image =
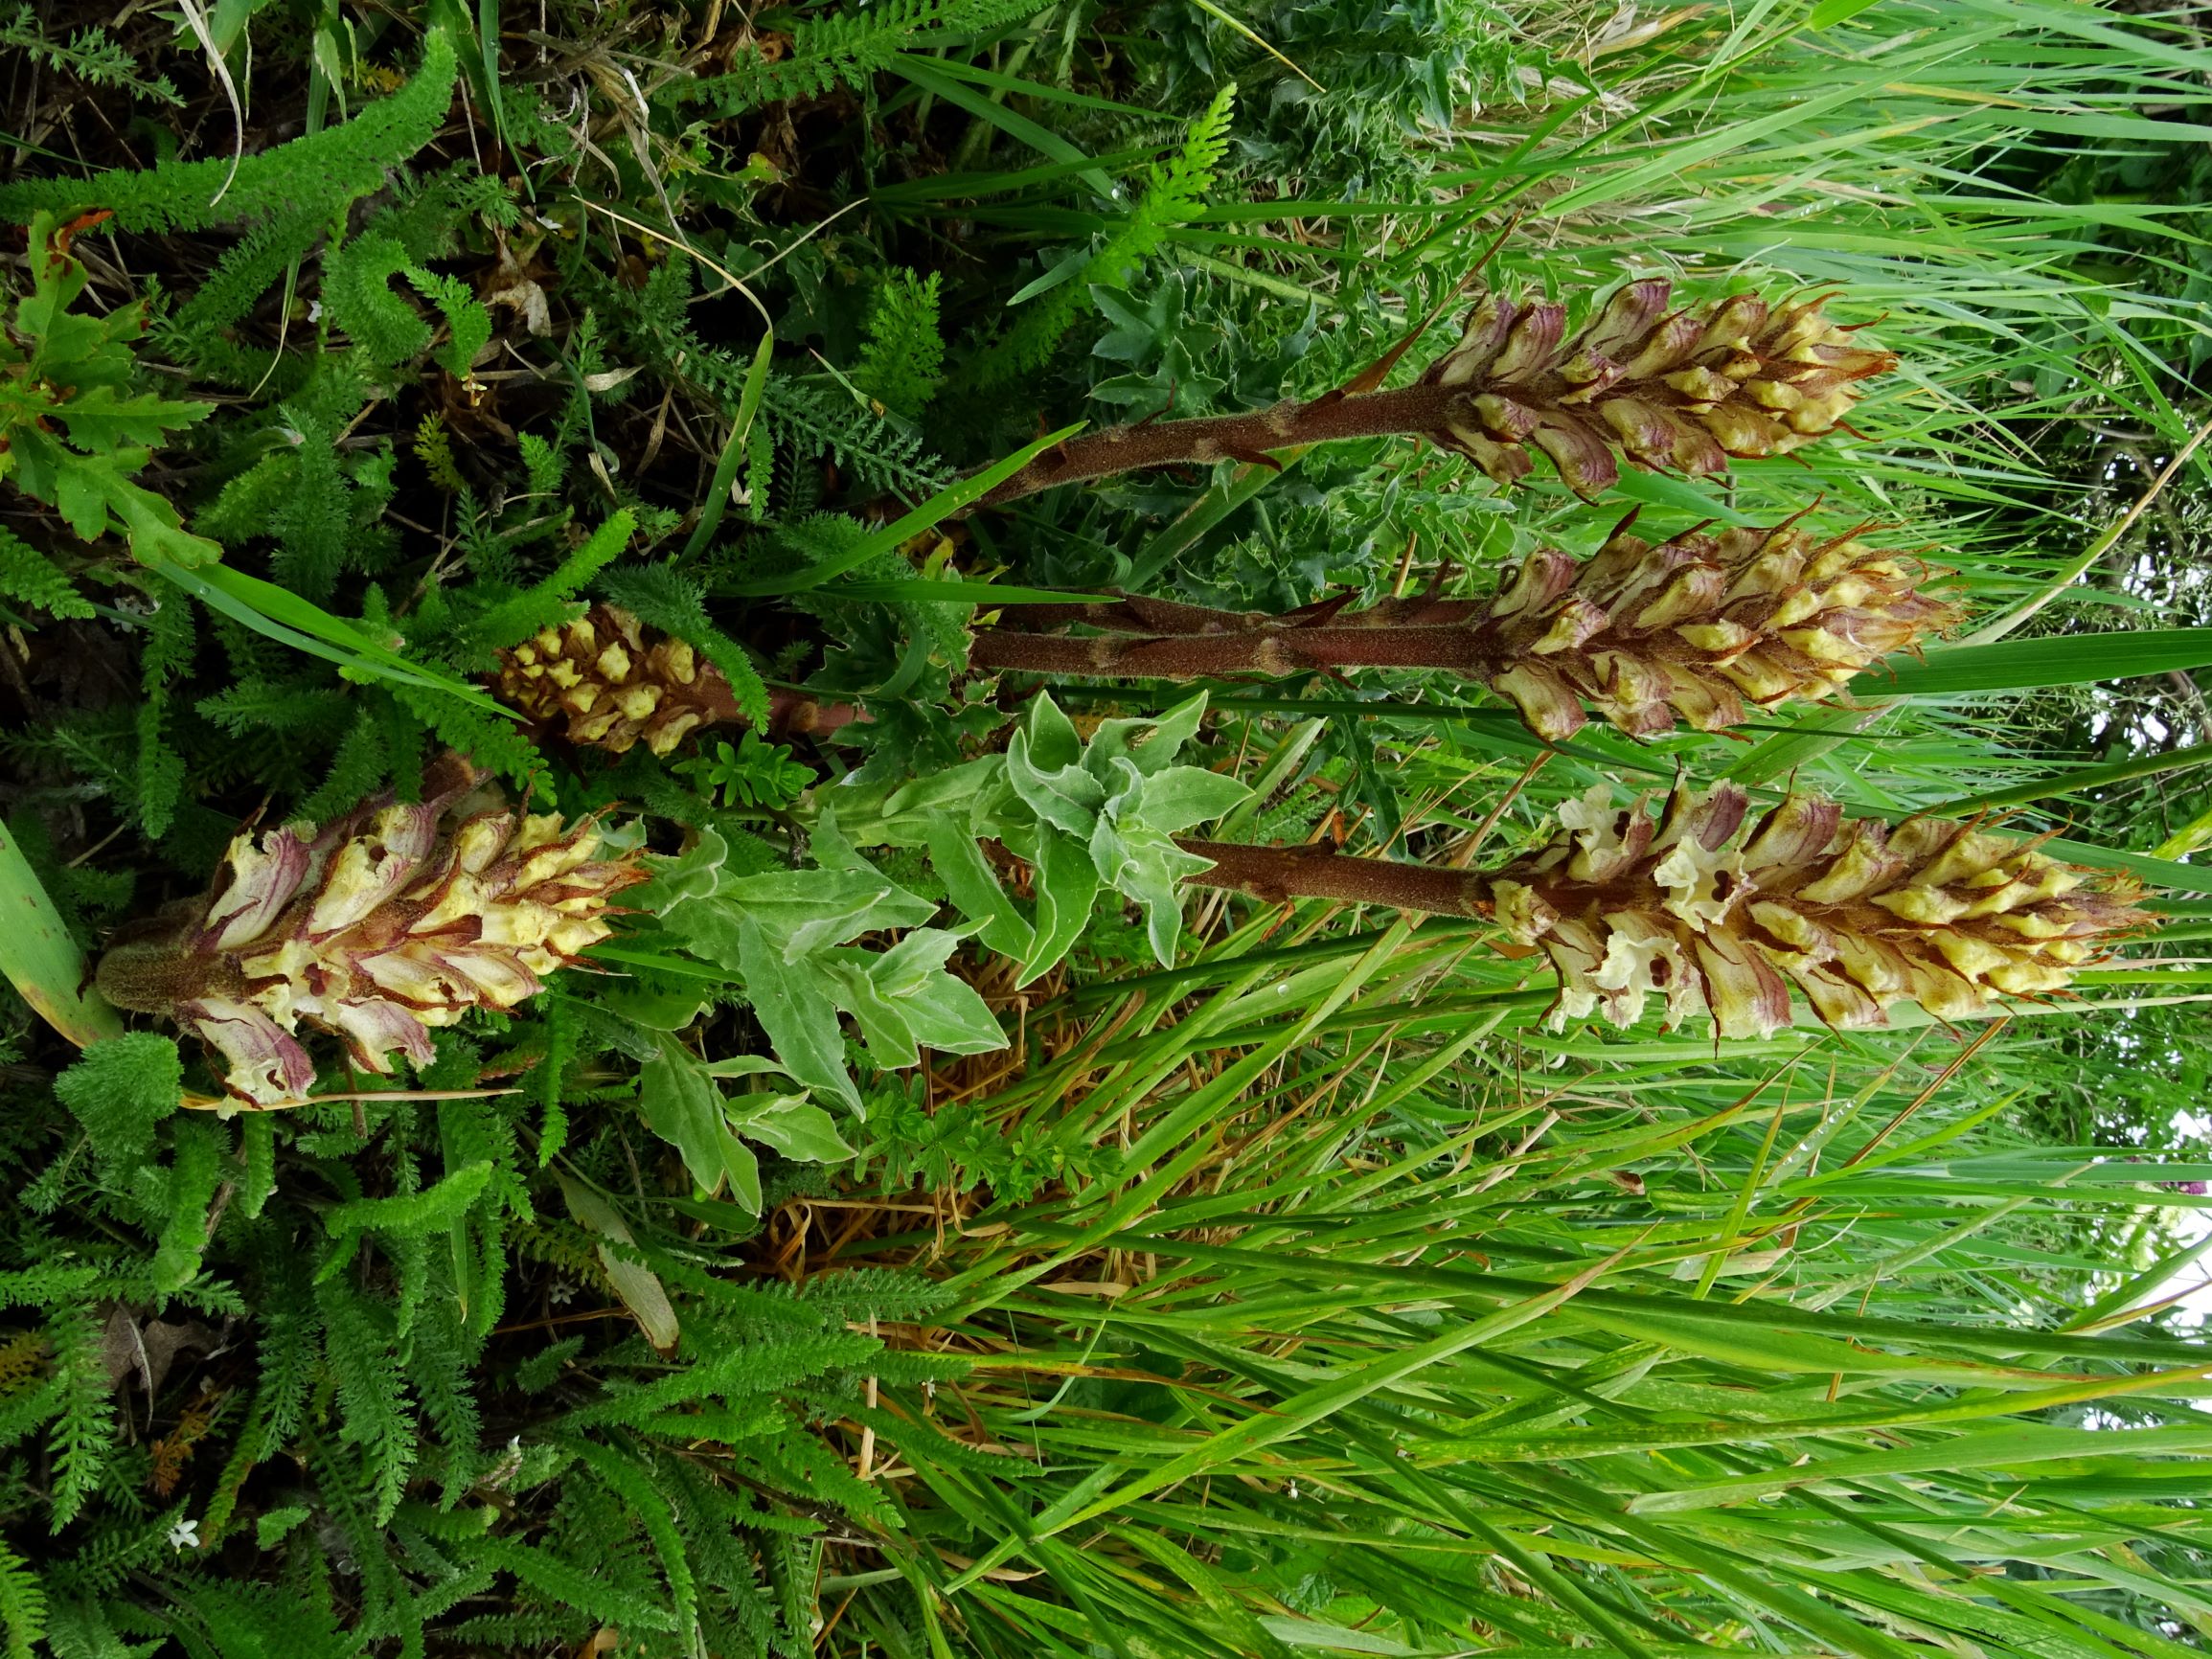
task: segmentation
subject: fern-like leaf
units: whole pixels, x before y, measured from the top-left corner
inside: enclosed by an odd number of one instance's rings
[[[467,630],[471,646],[470,661],[463,666],[481,669],[489,666],[490,653],[513,646],[568,618],[572,597],[625,550],[635,532],[635,516],[626,510],[613,514],[598,531],[569,554],[553,572],[523,593],[497,605],[476,620]]]
[[[0,599],[11,600],[47,612],[58,619],[85,619],[95,615],[94,607],[83,598],[66,575],[46,557],[5,529],[0,529]]]
[[[1046,0],[890,0],[889,4],[846,11],[831,17],[802,21],[797,27],[789,55],[771,62],[756,48],[746,48],[734,59],[729,73],[692,83],[679,94],[688,102],[707,102],[730,117],[773,102],[816,97],[840,83],[857,90],[904,52],[929,52],[1016,23],[1044,9]]]
[[[393,681],[387,688],[394,698],[445,746],[468,756],[480,765],[506,776],[520,791],[534,791],[540,800],[552,802],[553,792],[544,759],[513,723],[483,713],[442,693]]]
[[[1189,129],[1179,152],[1163,165],[1153,167],[1147,193],[1071,280],[1062,282],[1036,302],[1005,335],[970,363],[962,380],[974,390],[989,391],[1040,369],[1086,305],[1091,286],[1120,287],[1143,261],[1156,251],[1172,228],[1192,218],[1202,207],[1226,153],[1235,91],[1234,83],[1223,86]]]
[[[49,1508],[52,1528],[57,1534],[76,1518],[98,1487],[111,1448],[114,1430],[112,1390],[103,1357],[102,1326],[88,1307],[79,1307],[54,1319],[47,1330],[58,1358],[57,1374],[62,1385],[62,1410],[48,1432],[55,1471]]]
[[[768,707],[766,688],[745,650],[716,628],[707,617],[699,585],[669,565],[648,565],[606,574],[600,588],[611,602],[637,615],[646,625],[685,641],[722,671],[740,707],[755,728],[767,725]]]
[[[697,1591],[674,1510],[659,1489],[659,1479],[617,1449],[581,1437],[566,1443],[569,1450],[605,1485],[620,1506],[637,1517],[657,1556],[671,1594],[678,1634],[692,1630],[698,1621]]]
[[[23,224],[36,212],[93,207],[111,211],[120,229],[150,233],[194,230],[223,223],[258,223],[281,215],[319,210],[327,218],[348,202],[380,188],[390,168],[419,151],[434,137],[452,101],[457,57],[445,32],[433,29],[425,37],[422,59],[417,75],[400,90],[360,110],[352,120],[241,160],[234,172],[229,158],[162,163],[150,169],[111,170],[89,179],[53,178],[20,179],[0,186],[0,218]]]
[[[342,1413],[340,1438],[346,1443],[361,1447],[369,1460],[376,1524],[384,1525],[398,1506],[417,1456],[417,1423],[393,1350],[391,1311],[360,1296],[338,1274],[317,1285],[316,1302],[325,1321],[325,1359],[335,1381]]]
[[[322,784],[300,805],[297,815],[318,823],[337,816],[375,791],[388,776],[390,761],[381,723],[375,710],[362,710],[337,749]]]
[[[266,526],[278,542],[271,566],[284,584],[316,602],[330,599],[346,556],[351,519],[348,487],[339,469],[333,433],[308,411],[287,404],[279,411],[293,439],[285,491]]]
[[[323,260],[322,300],[335,324],[381,368],[397,367],[428,349],[433,332],[413,307],[392,290],[390,279],[406,271],[412,281],[415,269],[402,244],[391,238],[374,234],[362,236],[330,251]]]
[[[940,274],[932,272],[925,281],[908,269],[893,273],[879,288],[867,319],[868,339],[854,377],[855,382],[896,415],[916,417],[934,395],[943,376],[944,341],[940,328]]]
[[[0,1626],[5,1626],[6,1659],[33,1659],[35,1646],[47,1632],[47,1603],[43,1587],[29,1564],[0,1540]]]
[[[787,376],[771,375],[764,384],[760,413],[769,421],[778,443],[806,456],[827,454],[870,488],[925,496],[943,485],[947,475],[946,469],[926,464],[921,440],[862,407],[842,388],[827,388]],[[740,375],[720,374],[721,366],[701,361],[696,368],[700,378],[733,400],[738,395]]]
[[[282,213],[245,235],[221,257],[213,272],[165,324],[162,332],[171,349],[204,371],[219,367],[219,359],[209,354],[220,330],[239,320],[292,263],[306,255],[328,228],[331,217],[326,204]]]

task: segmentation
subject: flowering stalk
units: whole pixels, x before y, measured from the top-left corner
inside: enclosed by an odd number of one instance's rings
[[[1826,1023],[1845,1029],[1884,1025],[1886,1008],[1906,1000],[1944,1019],[1975,1013],[2000,996],[2059,992],[2119,934],[2147,925],[2134,884],[2047,858],[2034,842],[1989,833],[1971,823],[1915,818],[1892,830],[1876,820],[1846,820],[1833,800],[1797,795],[1755,818],[1743,789],[1725,783],[1703,794],[1678,786],[1656,818],[1638,807],[1617,810],[1606,785],[1560,808],[1560,832],[1547,844],[1494,872],[1462,872],[1336,855],[1323,849],[1266,849],[1190,841],[1184,849],[1214,861],[1194,882],[1243,890],[1271,900],[1311,897],[1489,920],[1518,944],[1544,950],[1561,976],[1552,1026],[1596,1014],[1616,1025],[1633,1025],[1653,994],[1661,997],[1669,1029],[1697,1014],[1711,1017],[1721,1037],[1764,1036],[1790,1023],[1792,984]]]
[[[576,963],[584,949],[608,936],[612,896],[646,877],[630,857],[605,857],[596,818],[564,828],[557,814],[518,816],[467,760],[450,752],[426,768],[421,803],[399,804],[387,792],[319,830],[305,822],[234,839],[208,896],[174,906],[119,939],[98,965],[97,986],[116,1007],[167,1016],[200,1036],[229,1063],[225,1085],[234,1097],[262,1106],[301,1099],[316,1079],[313,1064],[294,1034],[301,1021],[343,1037],[354,1064],[389,1076],[395,1051],[420,1067],[435,1057],[428,1028],[454,1025],[471,1008],[509,1009],[543,989],[543,975]]]
[[[558,628],[548,627],[530,640],[500,653],[500,665],[490,683],[494,694],[543,726],[559,726],[568,742],[622,755],[642,740],[652,754],[665,756],[696,731],[709,725],[748,723],[725,674],[682,639],[647,631],[637,616],[614,606],[599,604]],[[862,716],[855,707],[780,691],[770,694],[769,730],[777,735],[827,735]]]
[[[1782,455],[1841,427],[1864,379],[1896,367],[1894,355],[1852,339],[1854,329],[1828,321],[1820,297],[1777,309],[1756,295],[1740,295],[1704,309],[1669,311],[1670,283],[1646,278],[1619,288],[1584,330],[1568,336],[1565,305],[1487,295],[1472,309],[1460,344],[1434,361],[1417,383],[1403,389],[1284,402],[1248,414],[1115,427],[1069,442],[1037,458],[980,499],[996,506],[1049,488],[1141,468],[1263,459],[1268,451],[1327,441],[1398,434],[1416,435],[1473,459],[1494,481],[1509,486],[1531,470],[1530,447],[1547,454],[1569,488],[1588,497],[1617,482],[1616,450],[1636,465],[1698,475],[1724,470],[1728,459]]]
[[[1875,660],[1916,645],[1958,617],[1952,605],[1923,591],[1927,570],[1847,537],[1821,541],[1793,525],[1692,534],[1654,546],[1621,529],[1586,562],[1551,549],[1537,552],[1492,600],[1401,599],[1353,612],[1334,601],[1285,615],[1221,612],[1142,599],[1011,611],[1009,624],[976,634],[973,666],[1050,674],[1188,679],[1396,667],[1444,670],[1480,683],[1511,700],[1539,736],[1559,741],[1585,724],[1585,702],[1622,730],[1642,735],[1669,729],[1679,719],[1708,732],[1743,722],[1748,703],[1763,707],[1831,695]],[[1150,631],[1043,638],[1021,629],[1076,620]]]

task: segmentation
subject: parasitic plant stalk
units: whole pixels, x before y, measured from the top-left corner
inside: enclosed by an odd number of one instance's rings
[[[116,1007],[166,1016],[197,1034],[229,1062],[225,1087],[235,1098],[262,1106],[301,1099],[316,1078],[313,1063],[295,1035],[301,1022],[342,1037],[355,1065],[387,1076],[396,1051],[420,1067],[435,1057],[429,1028],[455,1025],[470,1009],[508,1010],[543,989],[543,978],[610,934],[611,898],[647,875],[633,856],[607,856],[595,818],[564,828],[557,815],[517,815],[469,761],[449,752],[425,769],[421,803],[400,804],[386,792],[321,829],[306,822],[235,837],[207,897],[186,900],[119,936],[97,967],[98,989]]]
[[[1554,550],[1539,551],[1489,601],[1403,598],[1354,612],[1335,600],[1283,616],[1224,612],[1140,598],[1010,612],[1010,624],[977,633],[970,660],[975,667],[1054,675],[1186,679],[1390,668],[1441,670],[1482,684],[1512,701],[1537,735],[1556,742],[1585,724],[1585,703],[1631,735],[1669,730],[1677,720],[1713,732],[1742,723],[1748,706],[1829,697],[1876,660],[1915,646],[1958,619],[1955,607],[1925,591],[1931,572],[1846,536],[1821,541],[1793,525],[1692,534],[1654,546],[1621,529],[1586,562]],[[1074,621],[1130,630],[1067,638],[1018,630]]]
[[[1637,466],[1699,475],[1724,471],[1729,459],[1784,455],[1842,426],[1864,379],[1896,368],[1893,354],[1853,339],[1854,329],[1826,319],[1823,296],[1776,308],[1755,295],[1740,295],[1704,309],[1669,310],[1670,282],[1645,278],[1619,288],[1581,331],[1567,334],[1565,305],[1487,295],[1472,309],[1461,340],[1408,388],[1283,402],[1251,413],[1114,427],[1069,442],[1038,457],[981,498],[981,506],[998,506],[1046,489],[1144,468],[1265,459],[1268,451],[1323,442],[1400,434],[1419,436],[1473,460],[1494,482],[1510,486],[1532,470],[1531,447],[1548,455],[1565,485],[1586,498],[1618,481],[1616,451]]]
[[[1616,1025],[1633,1025],[1653,994],[1661,998],[1670,1030],[1692,1016],[1710,1017],[1720,1037],[1765,1036],[1790,1023],[1792,985],[1826,1024],[1846,1029],[1884,1025],[1891,1005],[1911,1001],[1942,1019],[1974,1014],[2000,996],[2058,993],[2118,935],[2148,925],[2133,883],[2047,858],[2036,844],[1950,820],[1912,819],[1893,829],[1874,820],[1846,820],[1834,801],[1801,794],[1755,816],[1744,790],[1725,783],[1703,794],[1677,786],[1656,818],[1638,806],[1617,809],[1606,785],[1562,807],[1554,839],[1494,872],[1466,872],[1337,854],[1324,848],[1272,849],[1187,840],[1179,845],[1213,863],[1194,883],[1244,891],[1272,901],[1307,897],[1480,919],[1496,924],[1516,944],[1542,949],[1560,974],[1552,1026],[1595,1014]]]

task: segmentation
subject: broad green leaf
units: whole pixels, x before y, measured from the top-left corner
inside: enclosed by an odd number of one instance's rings
[[[1031,698],[1017,725],[1016,736],[1022,739],[1032,765],[1042,771],[1051,772],[1077,763],[1083,758],[1083,744],[1076,726],[1046,692],[1039,692]]]
[[[842,1139],[830,1113],[799,1097],[761,1094],[740,1097],[730,1102],[730,1122],[743,1136],[768,1146],[786,1158],[825,1164],[849,1159],[854,1151]]]
[[[655,1349],[664,1353],[673,1351],[680,1335],[680,1324],[659,1278],[652,1271],[602,1244],[597,1253],[620,1300],[634,1316]],[[573,1218],[587,1231],[625,1246],[634,1244],[633,1235],[618,1211],[595,1191],[557,1170],[564,1201]]]
[[[885,995],[871,970],[877,959],[863,951],[848,949],[823,953],[808,966],[836,1006],[853,1016],[871,1060],[888,1070],[919,1064],[920,1049],[900,1003]]]
[[[711,828],[693,830],[683,850],[674,855],[648,854],[643,862],[650,874],[647,881],[626,892],[624,903],[663,917],[674,906],[687,900],[710,898],[716,892],[729,847],[721,835]]]
[[[1151,776],[1168,767],[1185,743],[1198,731],[1207,704],[1207,693],[1201,692],[1180,701],[1156,717],[1148,719],[1119,718],[1101,721],[1084,752],[1085,763],[1105,782],[1106,768],[1114,759],[1129,759],[1140,773]]]
[[[945,884],[949,898],[965,916],[980,925],[979,939],[992,951],[1018,960],[1026,956],[1034,942],[1035,930],[1016,907],[986,859],[976,839],[961,819],[933,815],[927,826],[927,843],[934,872]]]
[[[1027,986],[1044,973],[1070,949],[1089,920],[1099,885],[1099,876],[1086,843],[1040,827],[1037,839],[1036,879],[1038,892],[1036,936],[1028,955],[1023,959],[1018,985]]]
[[[724,881],[716,898],[672,913],[669,924],[679,931],[695,931],[726,943],[732,919],[757,928],[773,940],[785,960],[795,962],[812,950],[871,931],[917,925],[931,919],[935,908],[871,870],[848,871],[805,870],[771,873]]]
[[[749,1000],[787,1075],[805,1086],[840,1099],[858,1110],[862,1103],[844,1058],[844,1040],[835,1007],[814,965],[793,960],[780,943],[771,939],[759,923],[747,918],[738,926],[738,966]]]
[[[1043,821],[1072,835],[1086,836],[1107,796],[1106,784],[1083,764],[1082,743],[1072,723],[1044,693],[1038,694],[1011,739],[1006,752],[1006,776],[1018,799]]]
[[[1123,841],[1128,859],[1114,884],[1117,891],[1140,903],[1146,916],[1148,937],[1156,959],[1164,966],[1172,966],[1181,927],[1184,879],[1211,866],[1208,861],[1175,846],[1170,838],[1148,828],[1128,834]]]
[[[987,1053],[1006,1046],[1004,1033],[980,994],[944,966],[960,940],[956,934],[934,929],[920,929],[910,933],[875,960],[871,977],[880,994],[900,1005],[909,1028],[922,1046],[954,1054]]]
[[[772,1057],[746,1055],[727,1057],[706,1063],[704,1069],[709,1076],[717,1078],[750,1077],[775,1073],[781,1069]]]
[[[1141,823],[1148,829],[1170,835],[1221,816],[1249,799],[1251,791],[1237,780],[1195,766],[1173,766],[1159,772],[1146,782],[1136,808]]]
[[[800,807],[819,813],[834,810],[841,832],[855,845],[913,847],[925,844],[934,825],[946,817],[968,825],[1004,786],[1005,756],[994,754],[917,779],[867,784],[843,784],[812,791]]]
[[[33,1010],[79,1048],[124,1034],[120,1014],[89,985],[90,975],[84,955],[11,830],[0,822],[0,910],[11,920],[0,931],[0,970]]]
[[[212,405],[164,399],[151,395],[121,396],[114,387],[96,387],[54,406],[52,416],[67,428],[71,442],[82,450],[112,451],[130,445],[145,447],[161,443],[169,431],[198,421],[209,413]]]
[[[681,1032],[695,1023],[707,1006],[706,998],[696,993],[663,992],[635,989],[602,991],[597,999],[601,1009],[650,1031],[664,1033]]]
[[[698,1059],[673,1035],[663,1034],[658,1037],[658,1052],[641,1067],[639,1093],[640,1113],[656,1134],[677,1148],[696,1187],[711,1197],[726,1188],[757,1214],[760,1200],[757,1158],[731,1134],[725,1118],[723,1097]]]

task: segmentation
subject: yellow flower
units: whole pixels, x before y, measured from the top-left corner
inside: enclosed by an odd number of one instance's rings
[[[557,815],[517,816],[469,761],[448,753],[426,769],[421,803],[403,805],[388,794],[320,829],[305,822],[234,839],[208,898],[139,937],[120,940],[99,965],[99,987],[119,1007],[167,1015],[198,1034],[228,1060],[226,1087],[239,1099],[264,1105],[303,1097],[315,1079],[313,1064],[295,1035],[301,1022],[342,1037],[355,1065],[388,1076],[394,1052],[422,1066],[435,1057],[429,1029],[456,1024],[471,1008],[510,1009],[542,989],[544,978],[608,935],[611,897],[646,876],[633,858],[607,855],[596,818],[564,828]]]
[[[1910,1000],[1941,1018],[1970,1016],[2001,996],[2060,992],[2120,934],[2148,925],[2133,882],[2067,865],[2042,854],[2038,843],[1987,832],[1972,823],[1912,818],[1893,830],[1876,820],[1845,820],[1836,802],[1800,794],[1753,818],[1745,791],[1726,783],[1701,794],[1679,786],[1655,819],[1641,806],[1618,810],[1605,785],[1560,810],[1561,833],[1545,846],[1486,877],[1484,909],[1516,943],[1544,949],[1561,976],[1553,1026],[1596,1013],[1618,1026],[1635,1023],[1653,995],[1662,999],[1669,1027],[1704,1013],[1722,1036],[1767,1035],[1790,1023],[1792,985],[1824,1022],[1846,1029],[1884,1024],[1888,1006]]]
[[[1585,563],[1552,549],[1532,555],[1499,595],[1471,617],[1476,659],[1503,665],[1485,677],[1493,689],[1512,700],[1538,735],[1559,741],[1585,724],[1585,703],[1624,731],[1645,735],[1670,729],[1679,720],[1708,732],[1728,729],[1746,718],[1746,703],[1765,706],[1831,696],[1866,667],[1956,622],[1959,612],[1945,598],[1925,591],[1932,574],[1916,562],[1845,537],[1821,540],[1790,525],[1695,532],[1654,546],[1621,529]]]
[[[1433,441],[1471,456],[1495,482],[1511,485],[1531,470],[1530,445],[1551,458],[1564,483],[1585,496],[1597,494],[1617,481],[1616,447],[1639,465],[1698,475],[1724,470],[1728,459],[1783,455],[1841,426],[1864,379],[1896,368],[1892,353],[1855,341],[1853,329],[1827,320],[1821,296],[1777,310],[1755,295],[1735,296],[1708,311],[1668,311],[1671,284],[1648,278],[1623,285],[1577,336],[1566,337],[1564,305],[1485,296],[1471,311],[1460,344],[1430,366],[1422,384],[1462,389]]]
[[[600,604],[559,627],[548,627],[525,643],[503,652],[491,685],[496,695],[542,724],[561,723],[568,741],[622,754],[642,740],[652,753],[664,756],[700,726],[743,718],[724,674],[685,642],[664,635],[648,640],[638,618],[617,607]]]

